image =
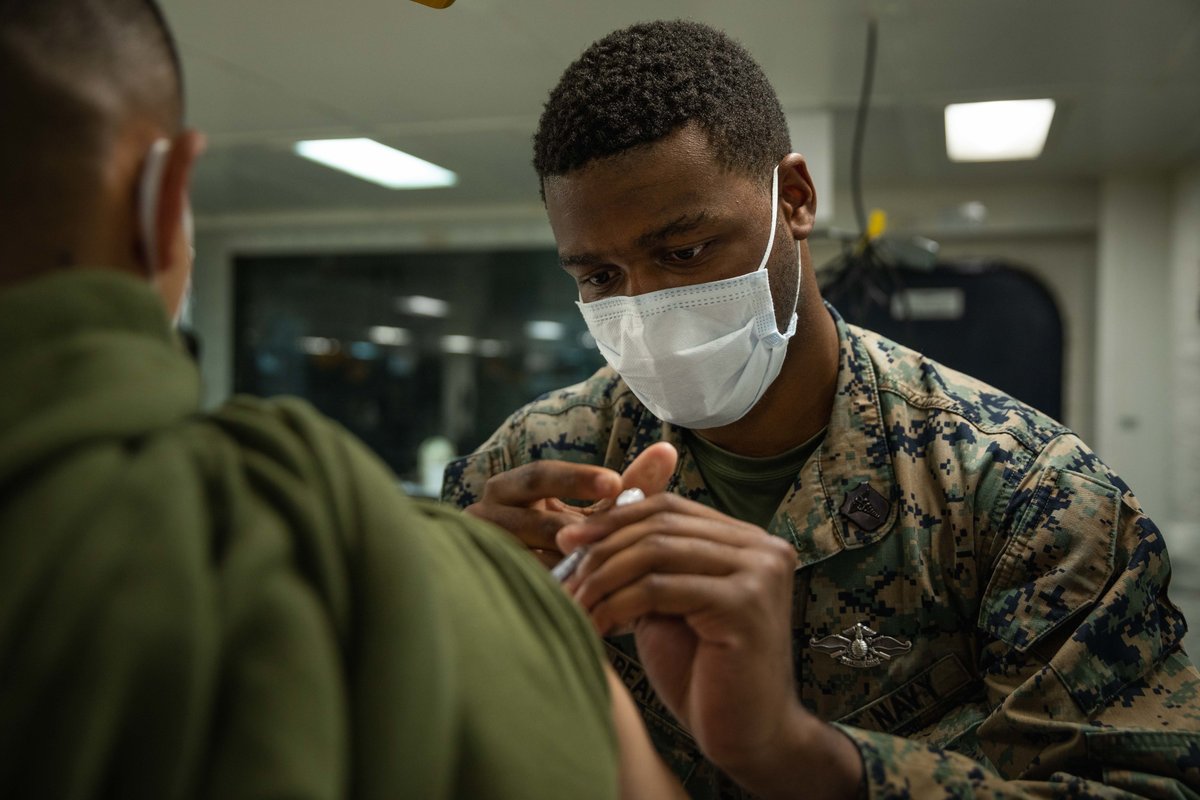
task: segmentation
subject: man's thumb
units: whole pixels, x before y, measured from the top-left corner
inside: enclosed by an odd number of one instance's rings
[[[670,443],[658,442],[643,450],[622,474],[622,489],[640,488],[647,496],[665,491],[677,465],[678,453]]]

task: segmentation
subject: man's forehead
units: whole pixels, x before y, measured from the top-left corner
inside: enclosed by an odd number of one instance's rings
[[[740,202],[759,189],[751,177],[717,163],[703,133],[684,129],[656,143],[595,161],[566,174],[546,177],[543,184],[547,213],[565,265],[587,263],[594,255],[618,249],[645,248],[737,214]]]
[[[650,193],[668,184],[675,183],[685,185],[712,179],[725,170],[719,164],[704,132],[694,125],[686,125],[658,140],[638,145],[617,153],[594,159],[564,174],[544,176],[543,188],[548,200],[552,193],[567,201],[578,190],[592,194],[599,192],[640,195]]]
[[[552,221],[561,267],[585,267],[608,263],[614,258],[635,257],[665,248],[683,246],[691,240],[716,234],[734,222],[740,212],[736,206],[712,204],[697,197],[696,202],[661,209],[661,213],[642,213],[625,206],[617,207],[610,213]]]
[[[565,267],[574,266],[590,266],[604,261],[603,253],[615,248],[648,250],[706,230],[720,223],[725,215],[709,208],[677,214],[673,218],[660,221],[642,219],[627,225],[613,225],[607,229],[599,228],[588,231],[571,230],[558,237],[560,264]]]

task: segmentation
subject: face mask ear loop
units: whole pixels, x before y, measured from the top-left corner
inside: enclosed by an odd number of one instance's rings
[[[803,271],[802,257],[797,247],[797,275],[795,296],[793,306],[793,315],[798,314],[798,304],[800,291],[800,287]]]
[[[139,182],[138,199],[138,220],[144,248],[144,258],[152,279],[156,279],[156,268],[158,264],[157,213],[160,197],[162,179],[171,142],[164,138],[154,141],[145,158]]]
[[[772,190],[772,205],[771,220],[768,243],[765,251],[757,271],[765,269],[772,251],[777,228],[778,200],[779,195],[778,192],[779,178],[777,165],[773,171]]]
[[[797,257],[797,269],[796,286],[793,307],[793,318],[798,312],[798,308],[800,289],[803,273],[803,260],[801,250],[798,243],[796,243]]]
[[[772,251],[778,223],[779,183],[778,164],[773,171],[772,184],[772,203],[771,224],[768,244],[759,267],[758,272],[765,269]],[[773,324],[771,331],[767,338],[775,339],[779,343],[787,340],[783,337],[790,337],[794,331],[794,324],[798,307],[799,295],[799,274],[797,280],[796,297],[794,301],[792,314],[790,314],[787,332],[781,336],[778,330],[773,308],[771,316]]]

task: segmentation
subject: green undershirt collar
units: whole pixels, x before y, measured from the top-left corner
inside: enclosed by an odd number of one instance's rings
[[[822,429],[810,439],[798,446],[780,454],[766,457],[750,457],[738,455],[713,444],[694,432],[686,432],[686,440],[707,487],[718,509],[724,513],[766,529],[779,506],[806,462],[819,447],[826,434],[826,429]]]

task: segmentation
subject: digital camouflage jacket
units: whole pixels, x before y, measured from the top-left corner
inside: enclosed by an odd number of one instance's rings
[[[1200,790],[1200,675],[1180,647],[1186,621],[1166,595],[1171,570],[1163,537],[1128,488],[1068,429],[1013,398],[868,331],[847,324],[835,315],[841,343],[840,374],[826,437],[779,506],[768,531],[794,544],[797,556],[793,615],[796,688],[805,706],[849,735],[860,748],[870,797],[1197,797]],[[475,454],[450,464],[443,499],[463,507],[477,500],[489,476],[539,458],[591,463],[622,471],[644,447],[664,439],[682,454],[669,490],[709,505],[713,504],[681,431],[649,414],[614,372],[606,367],[581,384],[546,395],[516,412]],[[694,797],[738,797],[740,791],[705,758],[649,688],[630,637],[607,641],[610,658],[638,701],[658,747]]]

